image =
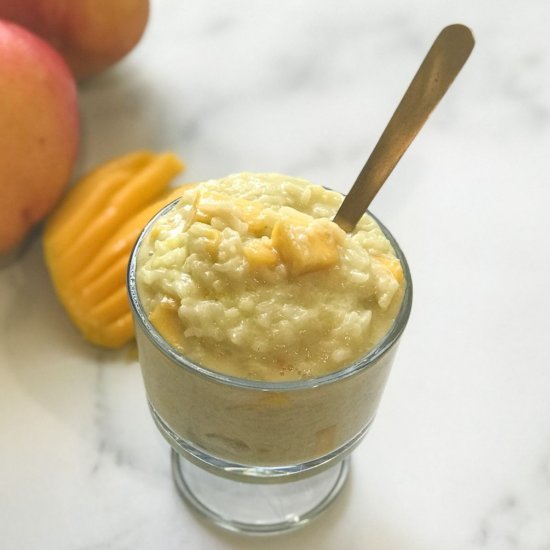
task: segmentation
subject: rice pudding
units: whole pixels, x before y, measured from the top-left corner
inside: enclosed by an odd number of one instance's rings
[[[331,221],[342,200],[340,194],[302,180],[281,175],[244,173],[198,184],[185,191],[177,205],[157,220],[142,243],[139,257],[138,288],[143,305],[153,325],[174,348],[198,364],[225,374],[256,380],[282,381],[319,377],[348,365],[367,353],[388,330],[399,308],[403,292],[403,271],[388,240],[374,220],[366,214],[349,235]]]

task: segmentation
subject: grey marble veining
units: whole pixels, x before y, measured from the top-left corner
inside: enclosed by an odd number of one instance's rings
[[[474,547],[510,550],[520,549],[531,550],[550,548],[550,440],[547,436],[546,443],[541,460],[538,461],[522,488],[508,487],[508,492],[498,498],[482,518],[478,532],[473,540]]]

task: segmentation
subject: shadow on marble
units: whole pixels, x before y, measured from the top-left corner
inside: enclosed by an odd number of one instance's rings
[[[170,138],[166,130],[173,115],[169,111],[169,102],[161,82],[155,81],[154,76],[131,64],[121,65],[79,85],[79,99],[82,131],[79,157],[75,173],[80,174],[109,159],[139,149],[148,149],[170,148]],[[180,103],[178,107],[179,116],[185,117],[185,106]]]

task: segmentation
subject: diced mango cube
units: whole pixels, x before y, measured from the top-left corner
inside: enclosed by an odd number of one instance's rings
[[[251,268],[256,269],[262,267],[267,267],[271,268],[276,266],[280,261],[279,254],[274,248],[271,239],[266,238],[252,240],[243,247],[244,254]]]
[[[183,335],[183,330],[181,322],[178,315],[178,309],[175,301],[165,299],[158,303],[149,316],[150,321],[166,341],[178,349],[181,349],[181,343]]]
[[[290,399],[287,392],[269,392],[267,393],[263,393],[258,400],[258,406],[262,408],[277,409],[282,408],[286,406],[290,403]]]
[[[402,267],[400,261],[396,258],[384,255],[384,254],[373,252],[371,252],[371,257],[376,261],[380,263],[392,273],[396,280],[401,284],[404,280],[404,275]]]
[[[197,208],[195,219],[204,223],[210,223],[213,217],[218,217],[223,219],[231,215],[235,208],[238,210],[238,217],[247,224],[250,233],[257,236],[269,233],[270,229],[263,215],[263,205],[246,199],[232,197],[226,194],[213,191],[205,191],[201,195]]]
[[[328,223],[314,219],[310,221],[296,218],[286,218],[278,221],[273,228],[272,235],[273,244],[286,265],[291,275],[296,276],[315,271],[333,267],[339,260],[339,255],[337,243],[337,231],[342,231],[334,224]]]

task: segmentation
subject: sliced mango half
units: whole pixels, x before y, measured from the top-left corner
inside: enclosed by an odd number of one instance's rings
[[[155,213],[182,194],[189,184],[168,190],[169,183],[185,168],[180,159],[173,153],[156,154],[149,151],[138,151],[112,160],[100,166],[75,184],[46,222],[43,238],[45,260],[56,292],[68,314],[85,338],[91,343],[108,348],[117,348],[132,340],[134,333],[132,318],[126,292],[126,270],[131,250],[142,229]]]

